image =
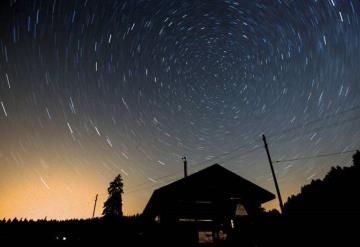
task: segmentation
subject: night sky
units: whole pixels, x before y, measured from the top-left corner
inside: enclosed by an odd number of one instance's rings
[[[95,195],[100,194],[96,214],[100,216],[109,183],[119,172],[124,180],[123,211],[127,215],[141,212],[154,189],[181,178],[183,174],[181,156],[187,156],[190,174],[216,162],[274,193],[275,189],[261,136],[266,134],[273,161],[284,160],[340,152],[344,154],[274,163],[284,201],[289,195],[300,192],[301,186],[325,175],[332,165],[351,166],[351,151],[360,147],[360,2],[356,0],[293,0],[262,1],[250,0],[154,0],[102,1],[3,1],[0,5],[0,218],[86,218],[91,216]],[[277,207],[277,201],[273,200],[266,208]]]

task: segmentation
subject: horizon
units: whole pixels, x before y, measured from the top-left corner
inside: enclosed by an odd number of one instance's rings
[[[37,216],[30,218],[24,215],[20,215],[12,217],[0,217],[2,219],[6,219],[6,220],[15,218],[19,219],[36,220],[57,220],[61,221],[65,220],[72,220],[76,219],[83,220],[93,219],[89,212],[89,216],[80,217],[76,215],[68,217],[61,216],[49,217],[46,215],[41,216]],[[108,198],[108,194],[107,194],[106,190],[101,193],[99,193],[99,197],[96,209],[94,218],[97,219],[102,217],[103,202]],[[279,211],[279,204],[277,196],[276,198],[266,203],[262,204],[263,208],[267,211],[275,210]],[[130,210],[130,214],[126,207],[126,194],[126,185],[123,186],[125,190],[123,196],[123,206],[125,205],[123,209],[125,217],[130,217],[139,214],[141,215],[143,210],[131,213]],[[284,203],[285,203],[289,196],[299,193],[301,188],[298,188],[294,193],[285,197]],[[93,201],[89,200],[90,204],[90,208],[93,208],[94,198],[93,196]],[[316,179],[322,179],[330,170],[325,172],[324,176]],[[309,184],[312,180],[301,186],[302,187],[307,184]],[[354,154],[350,153],[350,157]],[[176,180],[169,182],[170,184]],[[349,164],[345,165],[349,167]],[[65,203],[61,205],[67,205]],[[351,162],[350,166],[353,164]],[[189,176],[193,174],[190,173]],[[182,179],[183,177],[178,178]],[[149,199],[151,195],[150,193]],[[144,209],[146,205],[145,203]]]

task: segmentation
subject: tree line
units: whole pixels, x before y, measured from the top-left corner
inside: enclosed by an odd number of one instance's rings
[[[317,179],[302,187],[300,193],[289,197],[284,206],[284,214],[281,215],[278,211],[263,212],[250,220],[237,234],[235,230],[238,243],[244,244],[244,239],[247,239],[248,246],[307,246],[310,241],[312,246],[323,246],[327,244],[333,244],[340,239],[342,247],[357,240],[356,233],[352,235],[353,225],[358,223],[360,219],[360,208],[357,203],[357,198],[360,193],[360,154],[358,150],[353,156],[353,164],[349,167],[332,167],[323,179]],[[134,246],[149,245],[149,243],[158,244],[161,239],[166,239],[164,232],[171,230],[155,224],[144,221],[141,215],[129,216],[123,216],[122,205],[123,183],[121,175],[117,175],[110,183],[108,189],[108,197],[104,204],[101,218],[88,219],[52,220],[42,219],[38,220],[18,219],[6,219],[0,220],[0,243],[9,243],[14,245],[34,243],[38,246],[65,246],[72,246],[120,243],[124,246]],[[292,242],[296,238],[296,243]]]

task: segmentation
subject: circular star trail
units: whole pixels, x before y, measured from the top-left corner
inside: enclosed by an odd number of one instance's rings
[[[274,192],[271,176],[260,134],[267,135],[273,160],[286,160],[335,152],[343,152],[359,148],[360,74],[358,67],[360,54],[360,4],[356,1],[319,0],[303,1],[280,0],[276,1],[185,0],[73,1],[25,1],[1,1],[0,22],[0,200],[6,202],[0,206],[0,217],[66,218],[90,216],[94,195],[99,192],[101,200],[105,200],[107,183],[120,173],[124,179],[124,211],[128,214],[141,212],[153,190],[183,176],[181,157],[187,156],[190,172],[194,172],[212,164],[218,163],[244,177]],[[322,178],[332,165],[350,165],[351,153],[336,156],[284,162],[275,164],[280,186],[285,197],[298,192],[301,186],[315,178]],[[275,201],[268,208],[276,206]]]

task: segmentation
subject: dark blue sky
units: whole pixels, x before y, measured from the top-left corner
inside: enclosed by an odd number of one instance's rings
[[[190,172],[218,163],[273,192],[274,188],[261,138],[262,133],[267,134],[274,161],[358,149],[360,142],[359,120],[360,116],[360,49],[360,5],[358,1],[314,0],[296,1],[152,0],[106,1],[25,1],[2,1],[0,11],[0,201],[7,201],[0,208],[0,217],[51,217],[55,218],[88,217],[91,213],[93,197],[99,192],[101,201],[105,200],[107,183],[119,173],[125,178],[124,211],[129,214],[141,212],[153,189],[180,178],[182,174],[181,156],[187,155]],[[350,165],[351,153],[322,158],[276,163],[280,186],[285,198],[299,191],[301,186],[316,178],[322,178],[332,165]],[[275,200],[269,207],[277,205]]]

